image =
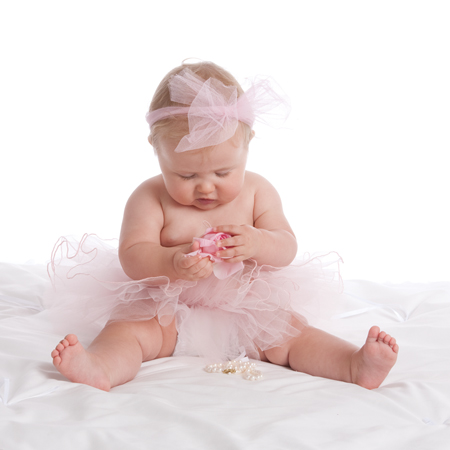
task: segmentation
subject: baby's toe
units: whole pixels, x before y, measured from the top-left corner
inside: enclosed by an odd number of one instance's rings
[[[396,339],[392,337],[391,338],[389,342],[389,345],[392,349],[396,343]]]
[[[56,350],[59,352],[61,352],[66,348],[62,342],[62,341],[59,343],[58,343],[55,349]]]
[[[384,340],[386,336],[386,332],[382,331],[381,331],[378,336],[377,340],[380,342],[384,342]]]
[[[54,366],[57,367],[61,364],[62,360],[61,356],[59,351],[55,349],[51,354],[53,361]]]
[[[64,340],[68,342],[68,345],[74,345],[78,343],[78,339],[76,335],[72,334],[70,334],[66,336]]]
[[[369,331],[368,336],[368,340],[371,341],[376,341],[380,332],[380,330],[378,326],[372,326]]]

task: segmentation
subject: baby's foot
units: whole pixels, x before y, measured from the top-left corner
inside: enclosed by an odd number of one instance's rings
[[[351,372],[352,382],[368,389],[374,389],[380,386],[397,360],[397,356],[399,348],[395,339],[383,331],[381,333],[379,327],[373,326],[369,331],[366,342],[361,349],[353,354],[351,365]]]
[[[73,382],[86,384],[105,391],[109,391],[111,387],[108,375],[103,364],[96,355],[88,352],[84,349],[74,334],[69,334],[58,344],[51,354],[53,359],[53,363],[60,373]]]

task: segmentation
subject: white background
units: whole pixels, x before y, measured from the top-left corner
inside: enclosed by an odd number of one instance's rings
[[[147,141],[148,130],[144,117],[155,88],[165,73],[189,57],[211,60],[231,71],[239,81],[259,74],[272,76],[290,97],[293,109],[284,129],[256,129],[258,139],[253,140],[248,168],[268,178],[281,193],[286,213],[296,233],[301,252],[337,250],[344,258],[343,277],[385,282],[450,281],[449,149],[450,87],[450,3],[446,1],[285,1],[245,0],[221,2],[205,1],[17,1],[3,2],[0,11],[1,68],[0,101],[1,199],[0,260],[9,262],[46,261],[58,236],[92,232],[106,238],[119,236],[123,207],[132,190],[143,180],[158,173],[157,161]]]

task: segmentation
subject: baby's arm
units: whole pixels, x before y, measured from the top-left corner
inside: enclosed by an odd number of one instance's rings
[[[220,246],[233,247],[219,252],[218,256],[229,258],[228,262],[237,262],[252,258],[259,264],[266,264],[278,267],[289,265],[295,257],[297,252],[297,245],[295,236],[283,212],[280,196],[273,186],[261,176],[254,174],[250,174],[255,189],[254,212],[254,226],[244,225],[227,225],[215,227],[215,231],[229,233],[233,237],[220,241]]]
[[[212,271],[212,264],[209,258],[203,258],[199,256],[185,257],[190,252],[197,250],[198,246],[197,242],[169,247],[161,246],[160,235],[164,225],[164,216],[158,193],[160,185],[155,177],[140,185],[129,198],[125,209],[120,237],[119,252],[119,258],[124,271],[131,279],[141,279],[151,277],[166,276],[171,280],[181,279],[194,281],[209,276]]]

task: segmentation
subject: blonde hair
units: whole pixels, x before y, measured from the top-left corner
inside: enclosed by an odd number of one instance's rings
[[[171,70],[163,79],[158,86],[155,92],[150,105],[149,111],[154,111],[158,109],[173,106],[186,106],[179,103],[173,102],[170,98],[169,83],[172,77],[183,71],[187,67],[194,73],[205,81],[210,78],[214,78],[220,81],[227,86],[233,86],[237,88],[237,92],[238,98],[245,93],[236,79],[226,70],[212,62],[201,62],[190,64],[182,63],[181,65]],[[178,115],[172,117],[163,119],[155,123],[151,127],[151,134],[150,134],[152,145],[157,153],[159,140],[162,136],[175,139],[180,139],[189,133],[189,128],[187,116]],[[251,129],[249,125],[239,122],[239,126],[244,137],[244,142],[247,147],[252,137]]]

